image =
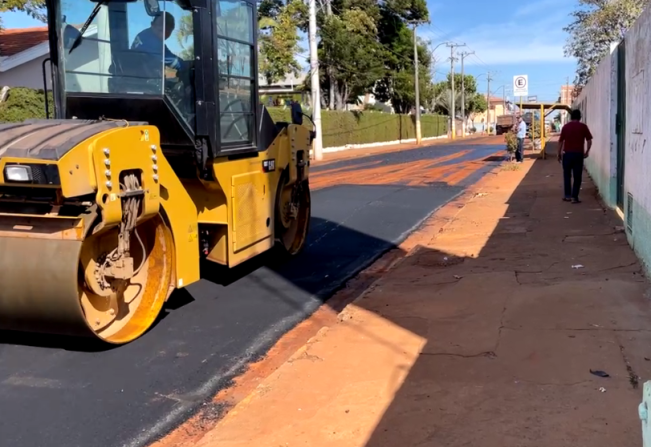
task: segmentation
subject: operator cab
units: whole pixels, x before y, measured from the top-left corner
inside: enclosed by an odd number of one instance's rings
[[[256,29],[255,1],[247,0],[47,0],[56,118],[108,119],[144,122],[157,126],[161,133],[161,145],[168,150],[203,152],[202,158],[246,153],[266,149],[266,141],[259,145],[256,124],[258,115]]]

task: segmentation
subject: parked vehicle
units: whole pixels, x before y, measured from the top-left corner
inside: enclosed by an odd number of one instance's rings
[[[508,115],[502,115],[497,117],[496,124],[496,134],[499,135],[506,133],[517,125],[517,118],[521,115],[517,114],[510,114]],[[531,122],[533,114],[530,112],[523,114],[523,119],[529,129],[531,126]]]

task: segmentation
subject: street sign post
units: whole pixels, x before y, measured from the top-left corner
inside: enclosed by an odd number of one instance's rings
[[[513,79],[514,96],[519,96],[521,97],[528,96],[528,75],[516,75]]]
[[[522,109],[522,100],[524,96],[528,96],[528,75],[517,75],[513,77],[513,92],[514,96],[520,96],[520,112]]]

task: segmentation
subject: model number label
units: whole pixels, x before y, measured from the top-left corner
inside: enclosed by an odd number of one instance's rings
[[[263,171],[266,172],[270,172],[275,171],[275,159],[269,159],[263,161]]]

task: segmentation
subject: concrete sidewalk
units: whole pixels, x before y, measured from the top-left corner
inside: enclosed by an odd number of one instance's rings
[[[500,168],[485,177],[473,191],[438,212],[402,246],[403,256],[359,298],[259,385],[194,445],[209,447],[260,446],[431,447],[578,447],[642,446],[637,411],[643,381],[651,377],[651,309],[645,295],[649,286],[614,213],[602,209],[591,181],[586,177],[579,206],[561,201],[561,170],[556,160],[528,160],[517,169]],[[590,370],[606,371],[610,377],[597,377]]]

